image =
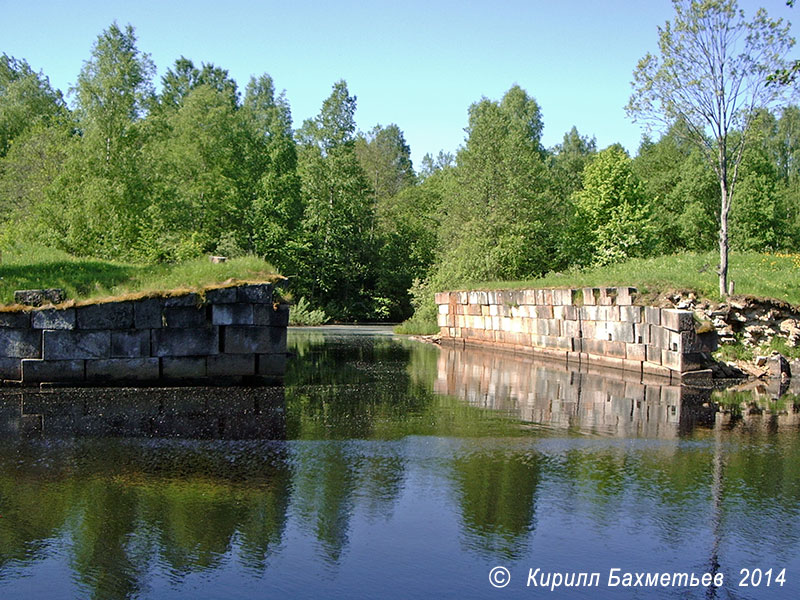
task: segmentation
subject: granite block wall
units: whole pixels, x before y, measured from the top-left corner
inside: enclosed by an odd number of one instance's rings
[[[205,294],[191,293],[168,297],[154,297],[72,306],[0,311],[0,380],[25,384],[52,383],[91,383],[95,384],[215,381],[234,382],[251,379],[280,377],[285,369],[288,305],[273,303],[272,284],[264,283],[209,290]]]
[[[608,288],[503,290],[491,291],[455,291],[436,294],[440,335],[444,342],[487,345],[514,351],[534,354],[575,365],[588,364],[671,378],[702,367],[708,351],[713,350],[708,339],[697,337],[692,311],[635,305],[636,289],[628,287]]]

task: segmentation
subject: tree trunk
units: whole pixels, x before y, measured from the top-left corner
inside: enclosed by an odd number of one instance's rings
[[[728,231],[728,216],[730,204],[727,187],[724,181],[721,184],[721,203],[720,220],[719,239],[720,261],[718,273],[719,275],[719,293],[721,298],[726,298],[728,295],[728,256],[729,252]]]

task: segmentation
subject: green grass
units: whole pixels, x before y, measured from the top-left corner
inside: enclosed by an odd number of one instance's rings
[[[657,295],[663,292],[674,290],[694,290],[699,296],[712,300],[719,300],[717,267],[719,258],[717,252],[701,253],[685,253],[646,259],[632,259],[620,264],[562,273],[552,273],[537,279],[522,281],[505,281],[483,282],[468,287],[472,289],[508,289],[562,287],[586,287],[628,285],[637,287],[641,293]],[[735,294],[779,299],[794,305],[800,305],[800,254],[770,254],[751,252],[733,252],[730,256],[729,279],[735,281]]]
[[[17,246],[3,250],[0,266],[0,303],[9,304],[13,302],[13,292],[18,289],[63,288],[70,300],[87,300],[131,294],[186,289],[197,289],[222,283],[229,279],[266,281],[275,275],[275,269],[260,258],[249,256],[229,260],[224,263],[212,264],[206,256],[178,264],[144,265],[75,257],[60,251],[37,246]]]

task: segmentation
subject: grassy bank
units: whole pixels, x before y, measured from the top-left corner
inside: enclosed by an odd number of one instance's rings
[[[646,259],[632,259],[623,263],[590,269],[549,274],[541,278],[522,281],[477,282],[469,289],[508,289],[562,287],[583,287],[629,285],[637,287],[642,293],[655,295],[672,290],[690,290],[707,299],[718,300],[718,276],[716,270],[720,256],[715,252],[699,254],[685,253]],[[751,252],[735,252],[730,255],[729,278],[735,282],[735,294],[779,299],[794,305],[800,305],[800,254],[771,254]]]
[[[223,282],[229,279],[252,280],[266,280],[275,275],[275,269],[263,260],[252,256],[232,259],[224,263],[212,264],[206,256],[178,264],[146,265],[125,263],[88,258],[78,258],[56,250],[35,246],[15,247],[3,249],[0,267],[0,303],[9,304],[13,302],[13,292],[18,289],[61,288],[65,290],[69,299],[83,300],[136,293],[180,289],[199,288]]]
[[[622,263],[602,267],[549,274],[541,278],[519,281],[466,282],[450,289],[484,289],[570,288],[627,285],[635,286],[643,294],[655,296],[674,290],[694,291],[699,297],[719,301],[717,266],[719,257],[717,252],[703,253],[683,253],[646,259],[632,259]],[[773,254],[750,252],[733,252],[730,256],[729,278],[735,281],[735,294],[778,299],[800,307],[800,254]],[[431,306],[396,329],[397,333],[428,334],[438,332],[435,321],[436,310],[430,297]]]

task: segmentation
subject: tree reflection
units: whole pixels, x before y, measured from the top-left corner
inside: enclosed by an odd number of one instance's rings
[[[516,559],[527,554],[530,536],[534,528],[536,494],[540,479],[540,460],[538,454],[520,454],[497,451],[473,453],[458,457],[452,462],[453,476],[456,483],[458,500],[468,546],[487,556],[508,559]]]

